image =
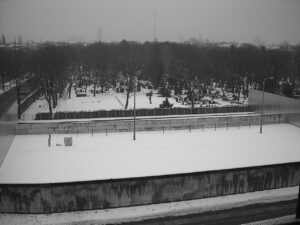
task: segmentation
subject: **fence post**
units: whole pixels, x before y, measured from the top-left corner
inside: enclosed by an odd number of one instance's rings
[[[202,131],[204,131],[204,124],[202,124]]]
[[[108,135],[107,132],[107,127],[106,130],[106,137]]]
[[[191,123],[189,127],[189,132],[191,132]]]
[[[215,132],[216,130],[216,122],[215,124]]]
[[[227,123],[227,131],[228,129],[228,121]]]
[[[163,135],[164,133],[164,125],[163,127]]]
[[[93,135],[93,128],[92,130],[92,137]]]

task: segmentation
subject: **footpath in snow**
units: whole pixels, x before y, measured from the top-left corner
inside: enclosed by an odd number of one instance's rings
[[[49,214],[45,215],[45,214],[38,215],[34,214],[25,215],[11,214],[0,214],[0,224],[13,225],[38,225],[42,224],[53,225],[90,224],[104,224],[137,221],[141,221],[147,219],[164,217],[169,216],[183,215],[207,212],[246,206],[251,204],[268,203],[297,199],[298,191],[299,187],[292,187],[279,189],[241,194],[218,197],[201,199],[196,200],[167,203],[143,206],[129,207],[111,209],[86,211],[65,213]],[[253,223],[253,225],[263,224],[263,223]],[[291,221],[291,215],[288,219]],[[284,219],[286,222],[287,218]]]

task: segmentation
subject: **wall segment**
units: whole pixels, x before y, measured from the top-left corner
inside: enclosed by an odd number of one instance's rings
[[[54,213],[74,211],[100,209],[129,206],[143,205],[204,198],[266,190],[277,188],[281,188],[299,185],[300,171],[300,162],[293,163],[254,167],[243,168],[215,171],[210,171],[195,173],[160,176],[110,180],[102,180],[82,182],[43,184],[0,184],[0,212],[5,213]]]

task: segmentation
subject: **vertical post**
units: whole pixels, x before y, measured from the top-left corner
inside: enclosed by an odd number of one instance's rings
[[[48,143],[48,147],[52,146],[51,145],[51,134],[49,132]]]
[[[263,114],[264,100],[264,95],[265,85],[265,81],[268,79],[275,79],[272,77],[268,77],[264,79],[263,82],[263,91],[262,95],[261,108],[260,124],[260,135],[262,132],[262,128],[263,118]]]
[[[17,109],[17,114],[19,120],[21,117],[21,105],[20,90],[20,83],[19,85],[17,81],[16,83],[17,97],[17,106],[18,104]]]
[[[136,76],[134,76],[134,127],[133,140],[136,140]]]
[[[107,127],[106,129],[106,137],[107,135]]]
[[[262,120],[263,114],[264,100],[264,93],[265,79],[263,82],[263,91],[262,95],[261,108],[260,123],[260,135],[262,132],[262,122],[263,118]]]
[[[300,187],[299,185],[298,196],[297,202],[296,215],[296,219],[300,219]]]

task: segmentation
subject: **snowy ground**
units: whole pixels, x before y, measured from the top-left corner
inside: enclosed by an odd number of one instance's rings
[[[0,83],[0,94],[1,94],[9,90],[14,87],[15,87],[15,81],[11,81],[7,82],[4,84],[5,88],[4,92],[2,88],[2,83]]]
[[[48,148],[48,135],[17,135],[0,169],[0,183],[47,183],[124,178],[206,171],[233,168],[283,163],[300,161],[300,129],[295,126],[283,124],[264,125],[263,134],[259,134],[259,126],[232,128],[222,128],[218,129],[193,130],[164,131],[138,132],[136,141],[132,141],[132,133],[109,133],[107,137],[104,133],[92,134],[66,135],[60,134],[52,135],[52,146]],[[63,144],[64,136],[73,136],[73,147],[57,146],[55,144]],[[118,166],[111,166],[113,164]]]
[[[240,207],[258,203],[269,203],[297,199],[298,187],[292,187],[272,190],[233,195],[219,197],[209,198],[187,201],[150,205],[132,207],[98,210],[75,212],[51,214],[46,215],[44,214],[39,215],[33,214],[26,215],[10,214],[0,214],[0,224],[11,225],[37,225],[46,224],[51,225],[92,224],[100,224],[115,223],[135,221],[140,221],[146,219],[168,216],[183,215],[194,213],[199,213],[218,210],[229,209],[235,207]],[[275,221],[294,221],[295,215],[284,218],[278,219]],[[274,224],[275,219],[271,221],[274,222],[266,221],[266,223],[253,223],[253,225],[263,224]]]
[[[92,86],[87,89],[87,97],[76,97],[74,90],[72,88],[71,97],[69,100],[67,93],[62,98],[58,99],[58,103],[57,107],[52,112],[65,111],[90,111],[103,110],[124,109],[126,101],[126,94],[122,93],[117,93],[111,90],[110,92],[98,94],[94,97],[90,90],[92,90]],[[159,106],[165,99],[154,92],[152,99],[152,104],[150,104],[149,97],[146,96],[146,93],[151,91],[142,88],[142,91],[136,93],[136,108],[159,108]],[[41,98],[33,103],[22,115],[22,119],[27,120],[34,119],[34,115],[39,112],[49,112],[48,104],[45,99]],[[170,97],[169,102],[175,107],[190,107],[190,105],[184,105],[178,102],[174,98]],[[213,106],[220,106],[233,105],[228,101],[223,101],[220,99],[214,99],[218,103]],[[129,102],[128,109],[133,109],[133,95],[132,93]],[[208,97],[204,97],[204,99],[209,99]],[[247,98],[244,103],[247,104]],[[195,105],[196,107],[200,105]]]

